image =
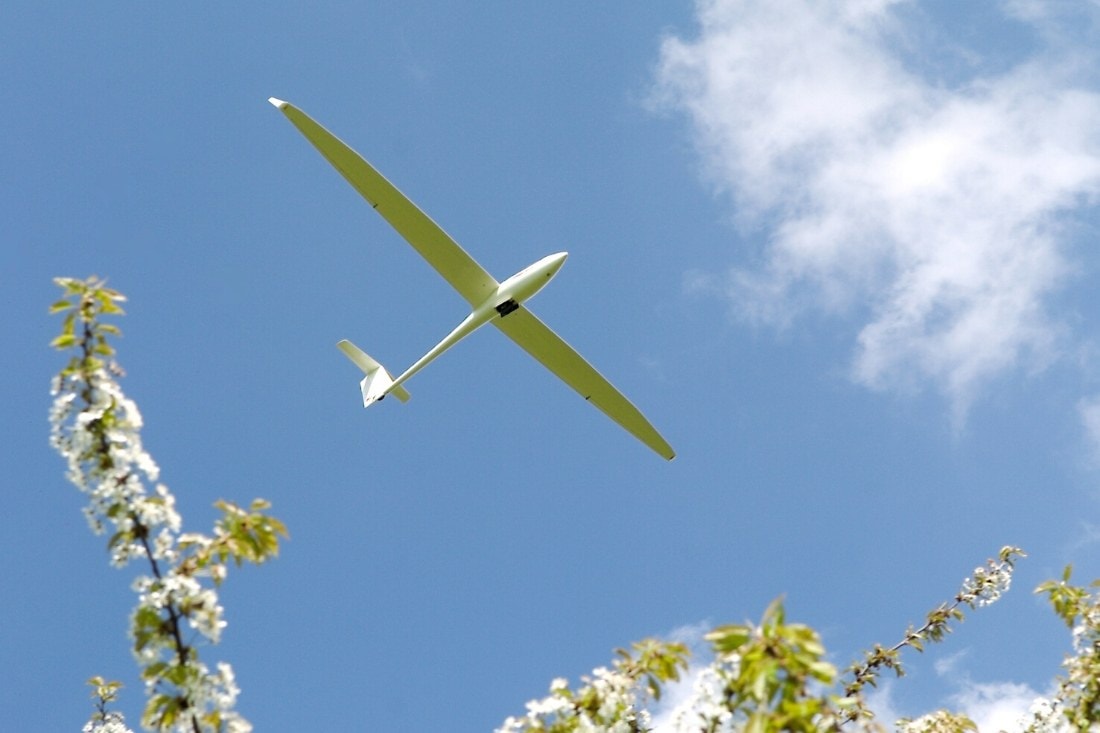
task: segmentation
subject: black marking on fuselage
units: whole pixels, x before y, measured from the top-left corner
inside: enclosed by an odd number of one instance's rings
[[[499,313],[502,318],[519,309],[520,305],[515,299],[509,299],[495,306],[495,310]]]

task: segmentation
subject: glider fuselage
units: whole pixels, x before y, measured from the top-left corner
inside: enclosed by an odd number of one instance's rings
[[[568,256],[567,252],[559,252],[540,259],[502,282],[491,295],[473,309],[468,316],[433,348],[393,381],[387,393],[400,385],[456,343],[496,317],[505,317],[519,308],[521,304],[533,296],[547,284],[561,268]]]

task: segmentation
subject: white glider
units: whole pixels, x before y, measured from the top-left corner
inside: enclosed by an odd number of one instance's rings
[[[471,313],[447,336],[395,380],[383,366],[346,339],[336,344],[366,375],[361,383],[365,407],[392,394],[404,403],[410,396],[402,384],[449,348],[489,321],[593,405],[661,456],[671,461],[676,453],[636,407],[563,340],[521,304],[543,288],[562,266],[568,253],[562,252],[546,256],[499,284],[447,234],[362,157],[295,106],[273,97],[269,99],[393,228],[473,306]]]

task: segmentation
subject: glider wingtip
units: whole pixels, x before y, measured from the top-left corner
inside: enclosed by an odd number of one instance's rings
[[[281,110],[285,109],[288,105],[288,102],[284,101],[274,97],[269,97],[268,101],[277,108]]]

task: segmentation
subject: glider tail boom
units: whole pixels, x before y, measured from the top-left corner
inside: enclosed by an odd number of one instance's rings
[[[392,394],[403,403],[409,401],[410,395],[402,385],[393,386],[393,377],[381,364],[347,340],[342,340],[336,345],[344,354],[364,372],[365,376],[361,382],[364,407],[368,407],[375,402],[382,399],[388,394]]]

